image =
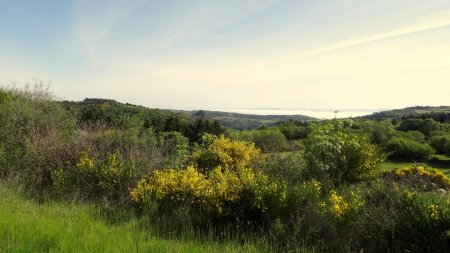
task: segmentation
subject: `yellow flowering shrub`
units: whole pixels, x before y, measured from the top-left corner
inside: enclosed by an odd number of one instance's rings
[[[394,182],[407,185],[418,189],[427,191],[437,189],[437,188],[450,189],[450,179],[444,174],[437,169],[429,168],[422,166],[412,166],[399,169],[384,173],[384,177],[387,181]]]
[[[78,162],[73,169],[59,169],[52,172],[53,189],[58,193],[65,193],[69,191],[77,191],[90,198],[124,198],[127,194],[128,190],[136,171],[136,169],[133,162],[126,162],[118,152],[108,154],[105,159],[96,159],[89,154],[90,150],[81,152]]]
[[[172,203],[173,207],[182,203],[189,203],[207,210],[213,210],[221,215],[226,215],[233,211],[231,205],[235,204],[241,201],[246,201],[252,204],[252,207],[264,213],[267,209],[264,201],[269,196],[277,195],[281,202],[285,197],[284,186],[275,182],[271,182],[266,175],[261,172],[245,168],[241,168],[236,171],[226,168],[218,167],[208,172],[201,173],[191,165],[185,169],[179,170],[170,169],[162,170],[157,170],[151,175],[140,180],[135,187],[130,193],[133,201],[144,208],[153,201],[160,201]]]
[[[421,252],[442,252],[442,249],[449,248],[442,245],[449,245],[450,239],[446,234],[450,227],[450,198],[438,195],[433,192],[424,192],[416,191],[409,187],[400,187],[396,190],[400,201],[395,209],[400,208],[395,214],[395,220],[392,235],[409,245],[414,245],[414,249]]]
[[[222,136],[218,137],[214,137],[207,147],[200,148],[193,153],[192,157],[194,162],[198,167],[210,169],[218,166],[234,169],[248,167],[257,161],[260,157],[261,153],[259,149],[255,147],[254,142],[231,140]]]
[[[320,201],[322,193],[322,183],[314,179],[306,181],[305,181],[292,187],[290,187],[289,192],[290,201],[293,203],[300,203],[304,204],[309,203],[317,203]]]
[[[430,204],[429,206],[428,204],[428,209],[430,216],[430,218],[434,220],[438,220],[440,215],[439,209],[439,205],[435,204]]]
[[[345,195],[340,194],[333,189],[329,194],[327,198],[319,203],[319,206],[322,212],[327,215],[339,222],[344,220],[352,214],[356,212],[364,205],[364,201],[362,198],[361,194],[355,191],[351,191]]]

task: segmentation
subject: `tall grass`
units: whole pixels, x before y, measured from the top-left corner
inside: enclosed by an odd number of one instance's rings
[[[242,244],[236,241],[228,240],[219,242],[207,237],[197,239],[180,237],[166,238],[161,237],[149,227],[143,227],[140,219],[133,217],[121,222],[111,224],[106,221],[100,208],[90,205],[71,204],[58,202],[51,202],[44,204],[38,204],[0,186],[0,252],[256,252],[267,251],[267,248],[247,243]]]

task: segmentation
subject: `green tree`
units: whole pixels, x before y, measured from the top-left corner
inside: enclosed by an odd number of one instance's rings
[[[402,159],[406,159],[416,161],[425,161],[430,159],[434,153],[433,148],[427,144],[421,143],[410,139],[402,138],[393,138],[387,145],[386,149],[389,153],[390,158]]]
[[[178,168],[183,166],[188,158],[189,150],[189,140],[180,133],[173,131],[171,132],[162,132],[159,137],[159,144],[164,154],[167,159],[167,165],[169,166]]]
[[[305,153],[305,157],[309,176],[321,179],[330,179],[335,184],[340,184],[346,182],[353,182],[362,179],[375,169],[382,162],[382,158],[375,146],[369,143],[367,139],[357,134],[351,133],[350,128],[353,122],[349,120],[334,120],[323,125],[317,126],[313,131],[306,142]]]

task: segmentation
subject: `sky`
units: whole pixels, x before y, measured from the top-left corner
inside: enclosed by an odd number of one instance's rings
[[[51,85],[51,89],[59,99],[81,100],[87,97],[108,98],[155,108],[229,110],[283,110],[304,109],[366,111],[420,105],[450,105],[450,1],[446,0],[334,0],[246,0],[208,1],[186,0],[180,1],[120,0],[0,0],[0,85],[7,86],[16,83],[20,85],[38,80]]]

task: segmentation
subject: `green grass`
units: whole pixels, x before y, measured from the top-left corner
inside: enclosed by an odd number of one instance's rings
[[[131,218],[126,221],[116,224],[108,224],[99,214],[100,209],[94,206],[51,202],[46,204],[38,204],[0,186],[0,252],[258,252],[262,249],[250,244],[240,244],[233,241],[216,243],[213,239],[198,240],[168,239],[159,237],[147,229],[143,229],[138,218]]]
[[[430,161],[422,163],[418,163],[418,165],[422,165],[440,170],[445,174],[450,177],[450,157],[443,155],[435,155]],[[382,164],[380,168],[380,172],[383,172],[389,170],[402,168],[414,165],[414,163],[413,162],[395,161],[387,161]]]

